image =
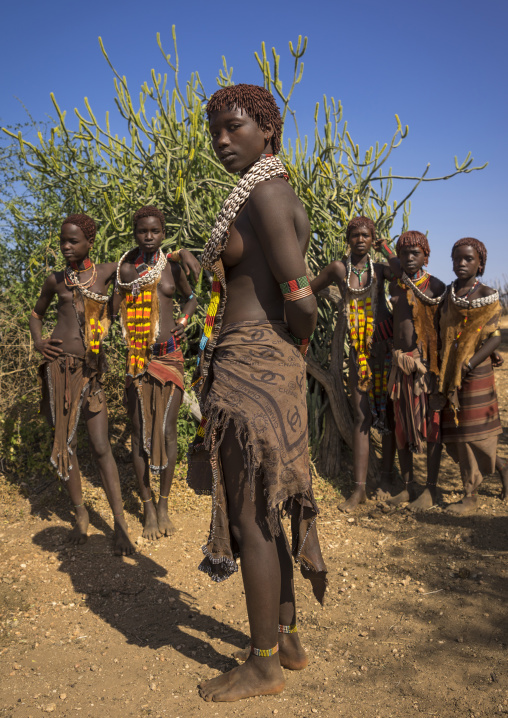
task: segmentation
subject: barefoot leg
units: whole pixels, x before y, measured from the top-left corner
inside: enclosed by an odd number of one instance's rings
[[[175,529],[168,513],[168,502],[172,484],[177,457],[177,424],[178,414],[182,399],[182,390],[175,386],[174,392],[166,419],[165,441],[168,460],[168,464],[166,468],[161,471],[160,484],[160,494],[157,506],[157,515],[158,529],[162,536],[170,536],[174,533]]]
[[[279,610],[279,625],[288,627],[296,626],[296,611],[293,572],[293,563],[290,550],[284,530],[281,524],[281,533],[276,539],[277,548],[281,572],[281,590]],[[301,670],[308,666],[308,658],[301,644],[298,632],[294,631],[290,633],[279,632],[278,636],[279,648],[279,658],[281,666],[290,670]],[[234,652],[232,656],[241,662],[245,662],[250,656],[250,644],[246,648]]]
[[[413,459],[412,452],[407,448],[398,450],[399,461],[402,478],[404,485],[403,491],[387,500],[388,505],[396,506],[411,501],[414,497],[413,472]]]
[[[476,512],[477,508],[477,489],[481,483],[483,478],[478,466],[477,460],[473,451],[467,442],[457,442],[456,447],[456,451],[464,487],[465,494],[461,501],[451,504],[446,507],[446,512],[455,515],[468,515]]]
[[[508,498],[508,461],[502,459],[496,454],[496,470],[499,474],[502,482],[502,490],[500,495],[500,499],[505,502]]]
[[[387,500],[394,494],[395,480],[393,472],[396,446],[394,433],[392,431],[382,435],[382,454],[380,478],[378,486],[376,490],[376,499],[381,500]],[[391,407],[391,401],[387,403]]]
[[[442,450],[442,444],[439,442],[434,443],[430,442],[427,445],[427,482],[424,490],[417,499],[411,502],[407,508],[412,511],[424,511],[434,506],[437,500],[437,488]]]
[[[231,530],[240,548],[241,568],[246,597],[252,644],[258,649],[270,649],[277,645],[278,639],[279,604],[281,599],[281,570],[276,542],[271,535],[266,522],[266,502],[261,481],[256,482],[254,502],[251,498],[250,486],[244,468],[243,451],[235,436],[235,429],[231,422],[226,432],[220,451],[226,486]],[[251,654],[244,664],[200,685],[200,694],[206,701],[234,701],[252,696],[279,693],[284,689],[284,679],[279,660],[279,654],[266,657],[261,657]]]
[[[76,519],[76,523],[74,527],[67,536],[67,541],[74,545],[79,545],[85,543],[87,539],[87,531],[89,523],[89,515],[84,505],[79,467],[76,453],[77,443],[76,439],[71,447],[73,452],[72,461],[72,467],[69,471],[69,479],[65,484],[74,507]]]
[[[347,513],[355,510],[359,504],[366,503],[366,483],[369,455],[370,433],[370,427],[372,423],[372,417],[367,393],[358,391],[358,378],[354,364],[350,360],[350,389],[354,415],[353,438],[353,469],[355,488],[351,496],[344,502],[338,505],[339,510]]]
[[[103,486],[114,517],[114,555],[130,555],[136,550],[130,539],[127,524],[123,515],[123,504],[118,469],[112,453],[109,437],[108,417],[106,404],[103,403],[101,411],[93,414],[89,410],[86,402],[83,414],[87,427],[91,447],[98,466]]]
[[[144,528],[142,536],[150,541],[160,537],[157,520],[157,514],[151,498],[150,476],[148,462],[143,446],[142,432],[141,408],[135,386],[132,384],[127,388],[128,406],[128,411],[131,422],[131,439],[133,463],[138,483],[141,498],[143,505],[144,517],[143,522]]]

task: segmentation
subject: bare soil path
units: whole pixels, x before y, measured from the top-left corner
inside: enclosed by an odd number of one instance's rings
[[[90,538],[83,547],[70,548],[64,543],[70,520],[69,503],[56,481],[35,494],[0,477],[0,717],[35,718],[50,713],[56,717],[166,718],[280,716],[312,718],[316,714],[351,718],[486,717],[508,714],[508,623],[505,604],[508,591],[508,506],[499,501],[500,482],[496,475],[483,481],[479,513],[471,517],[449,517],[439,507],[419,516],[400,509],[386,516],[370,501],[353,516],[340,515],[336,508],[340,496],[330,484],[318,478],[315,486],[321,509],[320,534],[331,577],[326,607],[317,605],[306,583],[297,574],[298,618],[302,639],[310,655],[310,666],[301,673],[286,672],[287,690],[279,696],[249,699],[236,704],[206,704],[196,692],[199,681],[235,665],[231,652],[248,644],[248,628],[240,575],[218,585],[196,570],[208,527],[210,499],[193,497],[180,476],[173,491],[172,510],[177,532],[173,538],[140,543],[133,558],[116,558],[111,551],[111,517],[85,450],[82,460],[85,476],[85,499],[91,510]],[[130,529],[135,538],[141,535],[140,511],[128,458],[119,453]],[[460,490],[460,477],[451,460],[444,458],[441,483],[445,503]],[[503,425],[508,426],[508,345],[502,344],[507,363],[496,372]],[[499,452],[508,458],[506,429]]]

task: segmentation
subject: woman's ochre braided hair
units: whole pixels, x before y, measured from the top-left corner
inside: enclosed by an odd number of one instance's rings
[[[350,234],[353,230],[358,228],[364,226],[371,232],[373,243],[376,239],[376,230],[374,222],[371,219],[364,216],[356,216],[348,223],[346,231],[346,239],[348,242]]]
[[[143,206],[136,211],[133,216],[133,227],[135,232],[137,223],[140,219],[148,217],[155,217],[159,219],[163,232],[165,232],[165,217],[162,211],[154,206]]]
[[[268,124],[272,125],[274,133],[271,139],[274,154],[279,154],[281,145],[282,119],[279,109],[272,94],[262,86],[243,84],[238,84],[219,89],[212,95],[206,106],[206,111],[208,119],[214,113],[226,109],[237,109],[242,110],[257,123],[262,130],[266,129]]]
[[[430,256],[430,248],[427,237],[423,233],[416,231],[408,231],[400,235],[396,245],[396,253],[398,257],[400,254],[400,250],[405,247],[420,247],[425,255],[425,264],[427,264],[428,257]]]
[[[96,235],[96,223],[92,218],[85,214],[69,214],[63,221],[61,227],[62,227],[66,224],[72,224],[80,228],[88,241],[92,243],[94,242]]]
[[[487,250],[484,244],[480,240],[470,237],[466,237],[468,238],[463,238],[457,241],[453,246],[451,254],[452,260],[454,253],[455,249],[460,246],[471,246],[477,253],[479,257],[480,261],[480,266],[476,275],[480,276],[484,274],[487,258]]]

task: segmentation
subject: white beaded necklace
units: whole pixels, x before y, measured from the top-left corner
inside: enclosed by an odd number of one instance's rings
[[[351,257],[347,257],[346,264],[346,269],[347,273],[346,280],[346,288],[349,293],[358,295],[367,292],[372,286],[374,279],[374,265],[372,259],[370,255],[368,255],[367,263],[368,263],[369,276],[369,280],[368,284],[363,287],[357,288],[351,287],[350,280],[352,269]]]
[[[497,289],[493,294],[473,300],[469,300],[462,297],[458,297],[455,293],[455,282],[452,282],[450,289],[450,294],[452,302],[457,306],[463,308],[478,308],[492,304],[499,300],[499,294]]]
[[[149,284],[159,279],[167,263],[166,254],[161,251],[157,263],[144,275],[135,279],[131,282],[122,282],[120,278],[120,269],[127,256],[132,250],[132,249],[126,252],[120,259],[118,263],[116,276],[117,280],[117,286],[126,289],[130,289],[132,294],[135,296],[139,293],[140,288]]]
[[[412,290],[416,297],[424,303],[428,305],[437,305],[441,303],[446,295],[446,290],[442,295],[438,297],[433,298],[429,297],[420,290],[417,286],[409,277],[404,271],[402,274],[402,281],[408,288]]]

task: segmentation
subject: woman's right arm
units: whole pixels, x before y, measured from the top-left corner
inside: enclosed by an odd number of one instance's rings
[[[42,339],[42,326],[43,318],[56,292],[57,283],[55,274],[53,272],[45,281],[38,299],[29,319],[29,327],[35,348],[47,359],[52,360],[56,359],[62,352],[60,345],[63,340],[50,338]]]

